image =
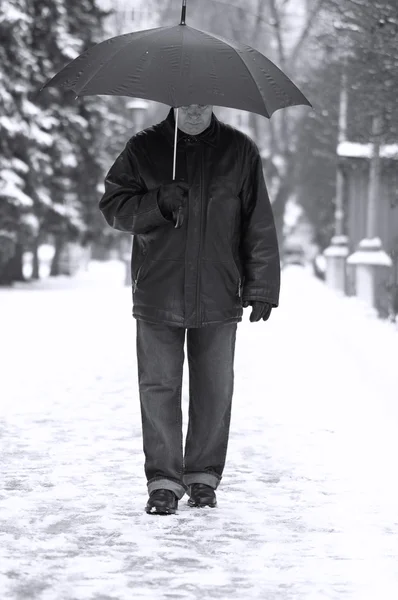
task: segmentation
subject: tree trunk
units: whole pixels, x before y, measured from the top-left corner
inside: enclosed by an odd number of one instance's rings
[[[25,281],[25,278],[23,274],[23,260],[24,248],[21,243],[17,243],[14,256],[12,260],[12,272],[14,281]]]
[[[61,254],[65,244],[65,236],[61,233],[57,233],[55,236],[55,250],[54,255],[52,259],[50,271],[50,276],[56,276],[60,275],[60,260]]]
[[[23,246],[20,244],[16,244],[15,249],[14,255],[5,262],[0,265],[0,285],[4,285],[7,286],[12,285],[13,282],[18,281],[24,281],[25,279],[23,275]]]
[[[31,279],[40,279],[39,266],[40,268],[38,252],[39,244],[39,237],[36,237],[33,243],[32,252],[33,257],[32,266],[32,272]]]
[[[372,155],[370,161],[369,183],[368,192],[367,219],[366,235],[369,240],[376,237],[378,233],[378,218],[377,211],[379,199],[380,177],[381,166],[380,153],[382,118],[380,114],[374,114],[372,122]]]
[[[279,247],[283,247],[284,239],[284,223],[285,209],[291,193],[291,179],[286,177],[285,181],[282,181],[279,188],[272,206],[277,234]]]
[[[7,263],[3,265],[0,265],[0,286],[11,286],[13,282],[12,278],[10,276],[9,267],[9,263]]]

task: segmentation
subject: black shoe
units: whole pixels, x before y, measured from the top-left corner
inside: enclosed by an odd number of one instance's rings
[[[145,509],[148,514],[159,514],[163,515],[174,514],[178,508],[178,498],[174,492],[170,490],[166,489],[156,489],[151,493],[147,503]]]
[[[207,506],[212,507],[217,507],[217,502],[215,492],[213,488],[205,484],[199,483],[194,483],[189,486],[190,494],[188,501],[188,505],[192,507],[203,507]]]

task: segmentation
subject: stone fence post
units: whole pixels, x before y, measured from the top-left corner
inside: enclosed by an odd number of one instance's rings
[[[323,254],[326,260],[326,282],[328,286],[335,290],[344,294],[346,293],[346,259],[349,254],[348,241],[348,237],[343,235],[337,235],[332,238],[330,246],[324,250]]]

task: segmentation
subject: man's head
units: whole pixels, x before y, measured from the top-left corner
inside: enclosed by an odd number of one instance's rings
[[[182,130],[185,133],[192,135],[198,135],[210,125],[212,114],[213,106],[211,105],[190,104],[192,105],[179,107],[178,116],[178,128]],[[176,109],[174,109],[174,114],[176,118]]]

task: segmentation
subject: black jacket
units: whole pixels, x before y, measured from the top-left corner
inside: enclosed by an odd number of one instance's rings
[[[213,115],[209,127],[200,135],[193,137],[178,130],[176,179],[188,182],[190,186],[182,228],[176,229],[173,223],[162,216],[157,203],[158,187],[172,178],[174,133],[174,116],[172,108],[165,120],[133,136],[106,175],[105,192],[98,205],[109,225],[118,230],[134,234],[131,265],[133,288],[133,317],[147,321],[191,328],[217,323],[238,322],[242,320],[242,300],[262,300],[278,306],[280,283],[280,261],[273,215],[264,180],[261,160],[257,147],[249,137],[220,121]]]

